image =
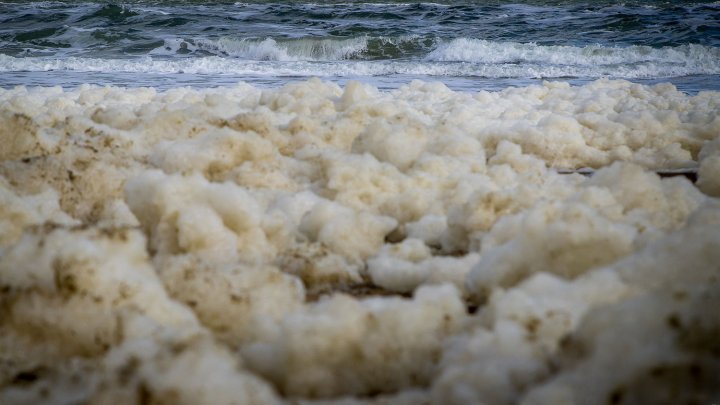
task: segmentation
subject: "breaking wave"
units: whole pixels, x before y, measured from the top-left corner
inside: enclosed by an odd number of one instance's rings
[[[331,38],[302,38],[280,39],[271,38],[257,39],[223,37],[219,39],[182,39],[178,38],[166,39],[163,45],[151,51],[151,55],[175,56],[185,54],[189,56],[217,56],[260,61],[324,61],[393,59],[417,55],[421,55],[438,42],[434,39],[411,36],[391,37],[376,37],[362,36],[354,38],[335,39]]]
[[[422,60],[382,60],[378,61],[356,60],[336,61],[295,57],[292,52],[271,49],[263,51],[259,48],[247,49],[257,58],[209,56],[167,59],[160,55],[146,56],[141,58],[113,59],[75,57],[44,57],[20,58],[0,54],[0,72],[25,71],[124,72],[168,74],[178,73],[226,75],[286,76],[304,77],[309,76],[331,77],[370,76],[402,74],[437,76],[453,76],[499,78],[535,78],[592,77],[639,78],[668,77],[720,74],[720,61],[717,50],[692,45],[666,50],[651,50],[643,57],[643,51],[602,49],[597,50],[568,47],[571,52],[563,54],[554,50],[528,48],[532,51],[528,53],[517,52],[516,56],[495,54],[478,56],[471,60],[463,60],[457,57],[451,58],[449,51],[441,52],[439,48]],[[635,58],[621,61],[621,55],[627,55]]]
[[[646,46],[611,47],[595,45],[581,47],[556,45],[546,46],[529,43],[497,42],[473,39],[459,38],[440,45],[426,56],[425,60],[441,62],[466,62],[488,64],[545,64],[584,67],[616,65],[625,71],[628,67],[651,64],[661,69],[668,66],[684,67],[686,71],[698,73],[720,73],[720,48],[691,44],[672,47],[655,48]]]

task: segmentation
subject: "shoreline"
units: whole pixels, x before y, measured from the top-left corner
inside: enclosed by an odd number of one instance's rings
[[[656,78],[637,78],[633,79],[608,77],[568,78],[508,78],[454,77],[411,75],[333,77],[289,77],[234,75],[162,74],[151,74],[139,75],[137,73],[119,72],[20,72],[6,71],[0,83],[0,89],[9,90],[17,86],[38,87],[54,87],[59,86],[68,91],[87,85],[102,87],[137,88],[147,87],[163,91],[187,87],[197,90],[234,87],[242,83],[265,89],[277,88],[294,83],[299,83],[316,78],[323,81],[331,82],[343,87],[350,82],[360,81],[384,91],[393,91],[410,83],[415,80],[434,83],[441,83],[454,91],[475,93],[481,91],[497,92],[510,88],[518,88],[541,85],[545,82],[567,83],[574,87],[586,85],[599,80],[623,80],[642,85],[672,84],[680,91],[692,96],[705,91],[720,91],[720,80],[715,80],[717,75],[695,75],[680,77]]]

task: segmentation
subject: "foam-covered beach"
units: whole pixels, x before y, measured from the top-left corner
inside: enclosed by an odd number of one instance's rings
[[[81,87],[76,89],[16,87],[0,93],[0,403],[195,404],[345,403],[350,404],[555,404],[712,403],[720,398],[720,142],[720,93],[707,91],[690,96],[669,84],[649,86],[605,78],[580,87],[557,82],[493,92],[457,93],[438,83],[415,81],[389,93],[355,81],[343,86],[315,79],[264,90],[244,84],[221,89]],[[697,172],[696,183],[682,176],[659,177],[658,169]],[[581,168],[595,169],[592,176],[566,173]]]

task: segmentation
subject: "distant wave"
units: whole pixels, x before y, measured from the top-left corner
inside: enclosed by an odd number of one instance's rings
[[[457,1],[441,4],[429,2],[386,1],[276,2],[271,1],[219,2],[163,0],[159,1],[133,0],[119,3],[102,1],[80,2],[65,0],[46,2],[0,2],[1,53],[16,56],[38,56],[50,53],[60,56],[117,58],[146,55],[152,49],[154,55],[177,56],[228,56],[243,59],[287,61],[308,60],[373,60],[428,56],[430,60],[491,63],[495,60],[545,60],[552,51],[561,59],[585,49],[593,51],[591,43],[631,50],[633,46],[668,47],[692,44],[720,47],[720,34],[717,29],[720,8],[717,2],[653,2],[629,1],[625,4],[608,0],[563,2],[543,1],[533,3]],[[609,62],[643,52],[639,49],[629,52],[614,51],[606,58]],[[530,42],[541,38],[545,45],[533,47]],[[588,62],[603,61],[599,56]],[[583,44],[586,48],[567,46]],[[490,62],[481,62],[484,56]]]
[[[626,69],[639,64],[653,64],[657,66],[671,66],[684,67],[689,71],[700,73],[716,73],[720,71],[720,48],[691,44],[674,47],[653,48],[646,46],[612,47],[593,45],[583,47],[565,46],[543,46],[530,43],[497,42],[472,39],[460,38],[440,45],[426,56],[425,60],[448,62],[468,62],[488,64],[500,64],[504,63],[523,64],[527,63],[572,66],[605,66],[610,65],[625,66]]]
[[[336,40],[328,39],[301,39],[279,42],[273,38],[259,39],[237,39],[226,37],[217,40],[200,39],[196,40],[172,39],[166,39],[164,45],[149,52],[154,55],[175,55],[185,53],[227,56],[250,60],[273,61],[322,60],[341,60],[350,58],[367,48],[367,42],[366,38],[360,38]]]
[[[389,37],[376,37],[362,36],[357,38],[337,39],[328,38],[254,39],[224,37],[216,40],[202,39],[182,39],[178,38],[166,39],[163,45],[151,51],[151,55],[176,56],[180,54],[207,56],[211,55],[259,61],[324,61],[392,59],[427,52],[437,41],[433,39],[427,39],[411,36]]]
[[[418,69],[423,70],[429,62],[463,62],[475,65],[503,65],[498,69],[491,66],[468,66],[460,68],[465,75],[517,75],[529,74],[533,77],[560,74],[566,76],[588,75],[593,76],[605,75],[621,77],[641,77],[698,74],[720,74],[720,48],[693,44],[670,47],[656,48],[645,46],[611,47],[595,45],[581,47],[571,46],[548,46],[529,43],[502,42],[463,38],[443,42],[436,38],[426,38],[410,36],[394,37],[372,37],[365,36],[349,39],[308,38],[286,39],[238,39],[226,37],[215,40],[201,39],[197,40],[167,39],[163,45],[151,51],[152,56],[176,56],[181,53],[190,56],[216,56],[251,61],[299,62],[304,61],[326,62],[339,61],[385,61],[390,62],[417,59]],[[393,73],[391,63],[379,66],[382,74]],[[333,71],[358,68],[351,66],[329,68]],[[181,62],[186,65],[195,62]],[[459,67],[449,67],[450,71]]]

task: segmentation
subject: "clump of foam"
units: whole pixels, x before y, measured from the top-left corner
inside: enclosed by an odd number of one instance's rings
[[[555,202],[539,202],[518,214],[504,216],[483,239],[481,253],[483,259],[468,277],[468,286],[481,296],[495,286],[508,287],[539,271],[558,274],[569,279],[623,257],[664,231],[676,229],[684,224],[688,217],[706,198],[687,181],[678,179],[661,180],[657,175],[643,171],[637,166],[617,163],[599,171],[590,179],[578,185],[574,194]]]
[[[716,337],[719,319],[711,308],[719,303],[718,289],[692,288],[681,292],[661,292],[646,295],[597,310],[587,316],[572,337],[562,342],[567,348],[561,360],[570,367],[545,384],[530,391],[522,403],[535,404],[561,401],[598,403],[605,402],[633,403],[649,400],[659,403],[705,401],[717,396],[718,364],[714,357],[717,350]],[[608,322],[612,323],[613,329],[607,328]],[[622,355],[617,352],[619,347],[623,348]],[[609,368],[617,371],[608,374]]]
[[[720,197],[720,180],[717,175],[717,174],[720,169],[720,141],[716,139],[705,144],[699,154],[699,159],[700,163],[698,173],[698,187],[706,194],[716,197]],[[719,121],[720,126],[720,121],[716,118],[715,121]]]
[[[242,363],[228,348],[219,345],[207,336],[198,336],[182,339],[172,335],[164,334],[160,336],[140,336],[128,340],[108,353],[103,362],[104,372],[97,389],[91,394],[90,401],[100,403],[110,403],[142,401],[159,402],[170,402],[184,404],[208,403],[219,404],[248,403],[256,404],[278,404],[283,403],[273,388],[264,381],[243,368]],[[135,323],[143,324],[146,320],[140,319]],[[148,325],[140,325],[141,330]]]
[[[340,294],[322,301],[302,311],[288,315],[279,325],[261,321],[257,327],[266,329],[257,342],[240,349],[247,359],[249,367],[275,382],[287,396],[330,397],[345,394],[366,395],[370,393],[389,392],[427,384],[433,375],[443,340],[458,330],[466,315],[465,310],[456,290],[449,286],[418,288],[413,300],[372,298],[361,301]]]
[[[711,91],[688,97],[670,85],[646,86],[604,79],[579,87],[556,83],[473,94],[456,93],[439,83],[413,82],[389,94],[355,81],[344,87],[313,80],[264,91],[244,84],[231,88],[167,90],[83,87],[70,91],[54,88],[0,90],[0,237],[0,402],[83,402],[274,403],[287,399],[301,403],[406,403],[709,402],[718,395],[717,318],[711,312],[717,302],[720,242],[719,94]],[[655,169],[697,171],[697,184],[683,177],[661,178]],[[592,176],[565,172],[593,167]]]
[[[545,273],[538,273],[512,289],[494,289],[487,306],[483,308],[475,328],[472,332],[460,335],[452,345],[448,345],[441,364],[441,371],[433,386],[432,397],[436,403],[469,403],[486,401],[501,404],[518,402],[526,388],[534,385],[552,375],[554,357],[561,351],[560,344],[563,337],[573,331],[588,309],[617,300],[628,294],[628,289],[616,275],[610,272],[598,272],[570,281]]]
[[[274,246],[270,243],[262,226],[263,207],[247,190],[232,183],[211,183],[198,174],[188,176],[174,175],[169,176],[159,171],[151,171],[128,182],[125,191],[128,203],[150,238],[151,247],[162,255],[192,254],[210,262],[231,262],[239,260],[258,262],[276,253]]]
[[[385,237],[396,225],[397,221],[391,218],[378,216],[363,212],[357,213],[352,210],[337,203],[325,202],[320,202],[304,216],[298,229],[310,240],[319,242],[327,246],[333,251],[354,260],[364,260],[382,245]]]
[[[408,238],[397,244],[386,244],[379,251],[376,256],[367,261],[368,271],[373,282],[377,285],[392,291],[409,292],[424,284],[434,284],[451,283],[464,292],[465,279],[474,264],[480,260],[480,256],[475,253],[468,254],[463,257],[443,257],[433,256],[431,249],[422,240]]]
[[[51,188],[35,195],[17,195],[5,179],[0,177],[0,247],[6,247],[17,241],[25,229],[30,226],[43,224],[47,222],[66,225],[77,223],[72,218],[62,211],[59,205],[57,192]]]

